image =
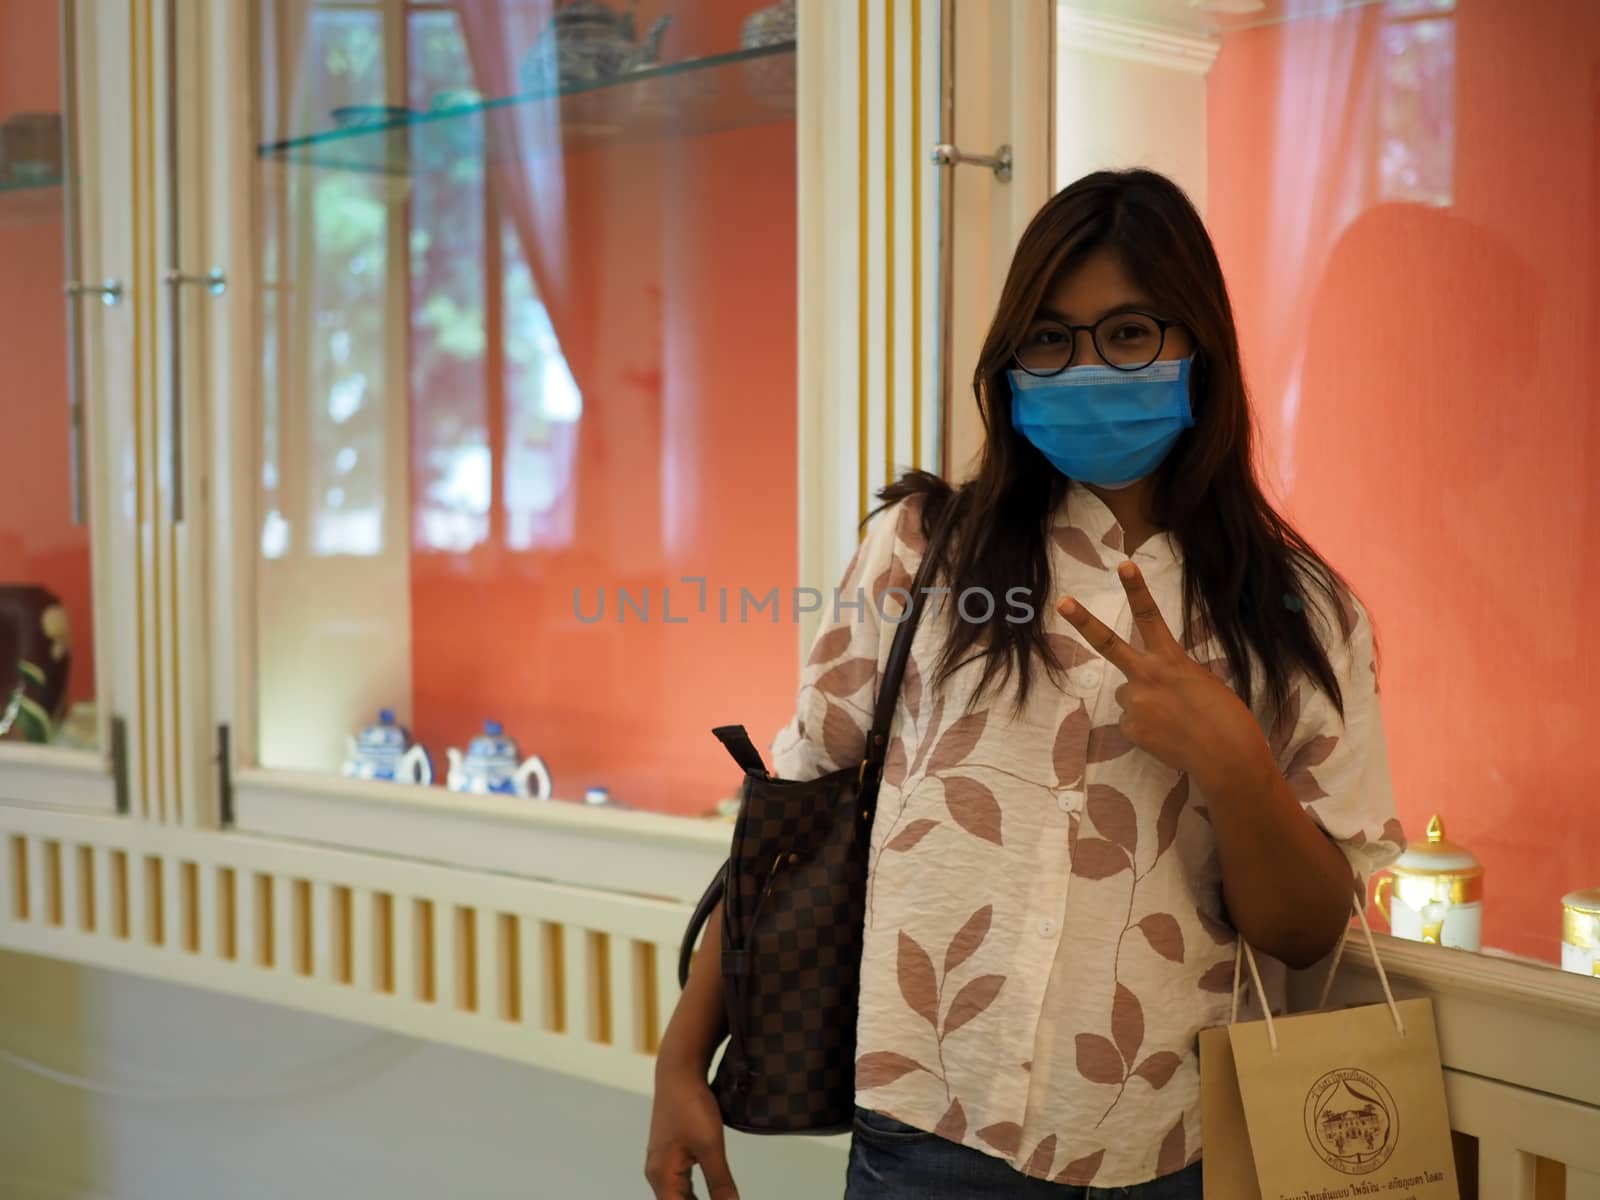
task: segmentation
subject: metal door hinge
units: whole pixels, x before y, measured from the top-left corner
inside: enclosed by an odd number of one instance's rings
[[[115,808],[119,816],[131,813],[131,800],[129,779],[126,719],[114,714],[110,722],[110,754],[114,786]]]
[[[217,741],[219,785],[218,790],[219,822],[223,828],[232,827],[234,819],[234,797],[231,756],[231,733],[229,724],[223,723],[218,725],[218,737]]]

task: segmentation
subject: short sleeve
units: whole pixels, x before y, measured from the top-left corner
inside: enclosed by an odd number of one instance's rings
[[[921,499],[913,497],[893,504],[873,517],[837,588],[822,597],[822,619],[802,672],[794,715],[771,744],[774,772],[783,779],[806,780],[858,762],[864,755],[881,666],[885,662],[896,625],[909,601],[909,591],[924,545],[921,528]]]
[[[1288,703],[1273,722],[1268,739],[1282,773],[1306,812],[1343,851],[1363,889],[1372,873],[1394,861],[1405,848],[1404,834],[1396,812],[1377,679],[1372,628],[1369,615],[1354,597],[1342,592],[1336,612],[1322,604],[1309,611],[1339,681],[1344,709],[1343,717],[1323,688],[1303,677],[1295,683]]]

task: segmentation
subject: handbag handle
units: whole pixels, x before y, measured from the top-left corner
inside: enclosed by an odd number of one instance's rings
[[[1245,939],[1241,937],[1237,940],[1232,997],[1232,1008],[1229,1024],[1237,1023],[1240,997],[1241,961],[1248,964],[1252,980],[1260,1002],[1267,1029],[1270,1051],[1275,1054],[1279,1048],[1274,1021],[1260,976],[1254,952]],[[1355,901],[1353,905],[1373,959],[1383,992],[1397,1031],[1403,1038],[1406,1034],[1405,1025],[1397,1006],[1387,974],[1380,957],[1362,903]],[[1349,937],[1348,926],[1339,943],[1322,990],[1318,1008],[1325,1007]]]

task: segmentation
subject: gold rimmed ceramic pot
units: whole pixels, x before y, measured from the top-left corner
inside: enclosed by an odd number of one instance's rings
[[[1562,941],[1562,965],[1564,970],[1579,974],[1600,977],[1600,887],[1571,892],[1563,898]]]
[[[1435,814],[1427,824],[1425,841],[1411,845],[1377,882],[1374,901],[1397,937],[1474,951],[1481,950],[1484,871],[1478,859],[1468,850],[1446,839],[1442,819]]]

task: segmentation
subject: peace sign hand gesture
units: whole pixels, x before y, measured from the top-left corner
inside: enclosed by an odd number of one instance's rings
[[[1127,680],[1114,693],[1122,709],[1120,731],[1134,744],[1175,769],[1189,773],[1205,791],[1206,781],[1232,778],[1260,763],[1265,739],[1252,713],[1227,685],[1188,655],[1172,634],[1136,564],[1127,561],[1118,569],[1145,649],[1134,648],[1069,595],[1061,599],[1056,610],[1078,630],[1088,644],[1123,673]]]

